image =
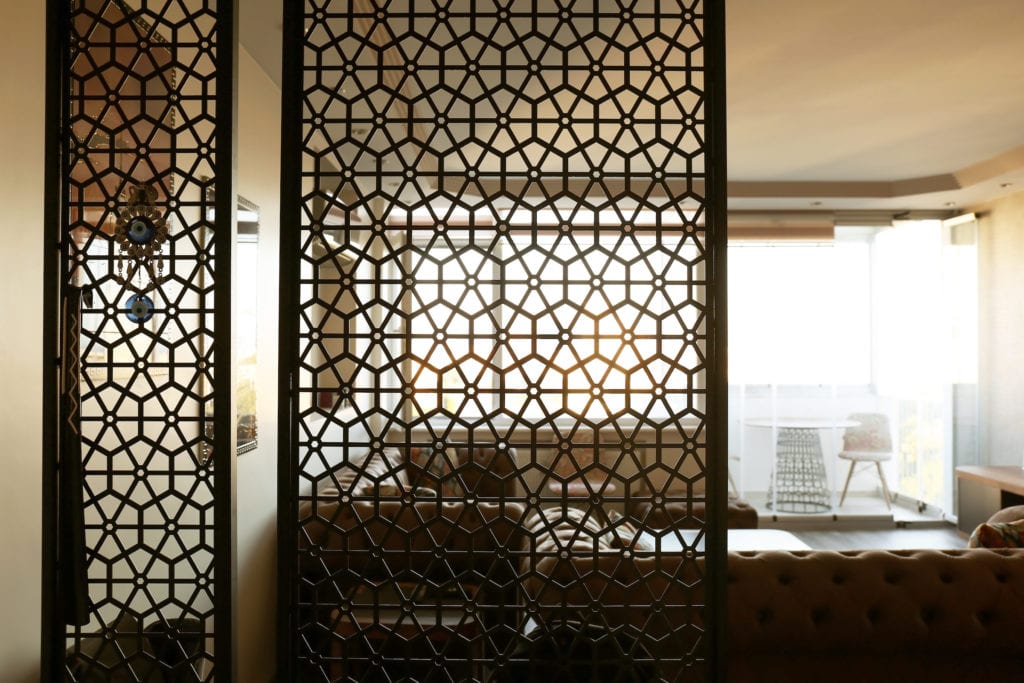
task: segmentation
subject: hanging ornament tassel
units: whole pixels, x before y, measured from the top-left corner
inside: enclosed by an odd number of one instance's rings
[[[168,236],[167,221],[155,205],[158,194],[156,189],[150,185],[137,185],[128,190],[128,203],[119,213],[114,230],[114,239],[119,248],[116,281],[134,291],[124,308],[129,319],[135,322],[144,322],[152,316],[153,302],[146,294],[164,282],[162,248]]]

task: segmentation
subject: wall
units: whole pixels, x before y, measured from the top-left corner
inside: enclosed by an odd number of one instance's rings
[[[0,201],[5,208],[0,224],[0,330],[0,388],[0,432],[4,440],[4,474],[0,479],[0,547],[5,555],[0,565],[0,600],[7,618],[0,622],[0,676],[7,683],[27,683],[39,680],[40,633],[41,507],[41,423],[43,200],[45,2],[18,2],[5,7],[0,29],[0,83],[17,85],[18,97],[0,97],[0,159]],[[260,300],[260,444],[258,450],[241,457],[238,463],[238,494],[239,680],[259,682],[272,679],[274,653],[276,460],[276,346],[279,118],[280,92],[243,49],[239,59],[239,192],[261,206],[261,277],[258,283]]]
[[[972,207],[979,217],[979,365],[980,463],[995,465],[1021,465],[1024,461],[1024,318],[1024,274],[1024,191],[984,206]]]
[[[0,388],[0,433],[3,437],[3,474],[0,478],[0,547],[4,551],[0,564],[0,603],[7,618],[0,621],[0,678],[9,683],[38,681],[40,629],[41,503],[41,467],[42,281],[43,229],[42,222],[45,28],[45,2],[18,2],[5,4],[0,30],[0,80],[9,94],[0,99],[0,203],[4,208],[0,224],[0,330]]]
[[[280,166],[280,90],[245,50],[239,53],[238,194],[258,205],[260,211],[259,264],[260,277],[257,282],[238,282],[237,287],[258,287],[257,375],[258,447],[237,460],[237,547],[238,589],[237,629],[239,645],[238,680],[255,683],[272,680],[274,670],[276,595],[276,580],[277,416],[276,389],[277,375],[279,190]]]

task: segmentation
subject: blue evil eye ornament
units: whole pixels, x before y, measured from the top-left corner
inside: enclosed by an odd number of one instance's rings
[[[116,282],[126,286],[140,294],[156,288],[166,280],[163,274],[163,244],[168,240],[169,230],[166,218],[156,204],[159,194],[158,190],[150,185],[137,185],[127,191],[127,204],[118,210],[112,238],[119,248],[114,277]],[[149,282],[143,281],[148,276]]]
[[[151,219],[146,216],[133,216],[127,223],[125,230],[125,236],[133,243],[139,245],[144,245],[150,243],[156,236],[157,232],[156,227]]]
[[[144,294],[135,294],[127,299],[125,306],[125,312],[129,320],[133,322],[140,323],[146,322],[152,317],[154,309],[154,305],[152,300]]]

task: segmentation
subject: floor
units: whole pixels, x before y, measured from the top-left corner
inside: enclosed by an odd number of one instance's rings
[[[962,548],[966,546],[966,539],[960,536],[953,524],[941,527],[929,528],[896,528],[885,530],[876,529],[862,530],[826,530],[822,531],[800,530],[791,531],[795,536],[814,549],[839,550],[889,549],[939,549]]]
[[[889,510],[880,496],[872,494],[850,494],[842,506],[824,513],[798,514],[773,512],[767,505],[763,495],[752,493],[746,499],[759,511],[759,527],[789,530],[812,548],[836,550],[883,549],[964,548],[967,541],[957,530],[954,522],[944,518],[937,510],[921,509],[907,501],[897,501]]]

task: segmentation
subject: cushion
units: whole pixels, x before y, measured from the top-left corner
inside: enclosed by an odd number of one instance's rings
[[[527,544],[531,544],[536,553],[540,554],[557,552],[566,549],[581,553],[587,553],[595,550],[607,550],[612,548],[613,536],[594,515],[578,508],[566,508],[552,507],[542,509],[530,515],[524,523],[524,532]]]
[[[337,488],[334,474],[360,462],[368,455],[371,436],[365,420],[353,407],[347,406],[329,414],[319,412],[303,420],[300,426],[301,462],[300,494],[304,496],[311,495],[314,489],[321,491],[327,488]]]
[[[647,536],[641,534],[635,526],[626,520],[624,516],[615,510],[611,510],[607,514],[609,521],[612,547],[629,548],[640,551],[654,551],[654,545]]]
[[[390,447],[368,451],[363,457],[349,460],[335,472],[333,478],[340,491],[350,491],[356,495],[369,495],[398,496],[411,487],[404,465],[404,459],[398,449]]]
[[[92,683],[130,683],[154,680],[155,658],[149,639],[142,631],[136,617],[124,612],[115,623],[108,626],[102,631],[83,636],[80,642],[80,650],[76,651],[74,647],[68,649],[66,655],[66,666],[76,681]]]
[[[1015,522],[995,523],[984,523],[979,525],[971,535],[968,541],[968,547],[999,548],[1017,548],[1024,547],[1024,541],[1021,536],[1024,532],[1024,519]]]
[[[397,448],[386,447],[382,449],[349,452],[335,469],[322,477],[318,486],[320,496],[329,498],[344,494],[363,496],[400,496],[411,488],[401,452]]]
[[[471,448],[461,447],[457,449],[460,479],[466,491],[484,499],[497,499],[516,494],[517,456],[515,449],[511,448],[477,447]]]
[[[989,524],[996,523],[1014,522],[1024,519],[1024,505],[1017,505],[1003,508],[992,515],[987,521]]]
[[[892,442],[889,427],[888,417],[882,414],[868,413],[854,413],[849,416],[851,420],[858,422],[859,426],[847,428],[843,436],[843,451],[850,452],[888,452],[892,450]]]
[[[193,683],[199,680],[198,670],[202,669],[203,650],[205,637],[203,622],[195,618],[179,617],[168,622],[156,621],[146,626],[144,631],[163,672],[163,682],[168,683]]]
[[[447,497],[459,496],[463,492],[455,474],[455,464],[452,460],[453,454],[446,449],[441,451],[430,447],[419,448],[415,447],[409,450],[408,477],[414,487],[419,488],[428,488],[440,492],[442,496]]]

